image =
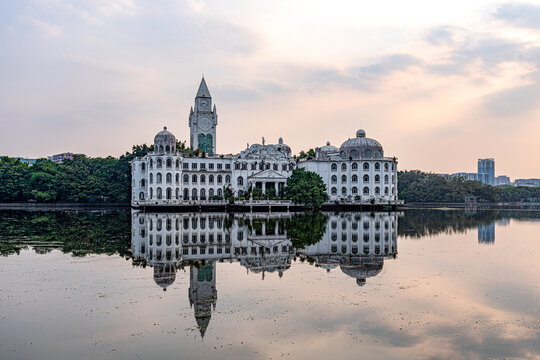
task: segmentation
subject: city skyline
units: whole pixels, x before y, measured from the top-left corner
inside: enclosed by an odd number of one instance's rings
[[[100,1],[76,5],[61,1],[8,1],[0,6],[0,48],[5,56],[0,59],[0,114],[2,129],[0,155],[40,157],[67,151],[95,156],[120,156],[135,144],[152,143],[148,136],[166,126],[181,140],[189,143],[189,110],[201,76],[204,72],[220,116],[220,153],[237,153],[264,136],[268,143],[277,143],[280,136],[296,153],[325,144],[327,140],[337,147],[360,127],[385,144],[386,152],[397,155],[400,169],[440,172],[475,171],[474,159],[491,157],[497,160],[497,173],[517,178],[538,178],[540,164],[529,159],[540,153],[538,112],[540,48],[539,6],[532,3],[459,2],[445,5],[426,2],[395,3],[390,12],[387,5],[372,4],[368,7],[342,1],[331,6],[323,2],[258,4],[236,1],[228,6],[213,2],[189,1],[165,4],[159,7],[144,1]]]

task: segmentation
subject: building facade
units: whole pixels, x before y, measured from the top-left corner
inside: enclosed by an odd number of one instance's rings
[[[495,186],[495,163],[493,158],[488,158],[486,159],[478,159],[478,181],[484,184]]]
[[[235,155],[217,155],[216,148],[217,112],[204,78],[203,78],[195,98],[195,105],[191,109],[189,117],[190,137],[190,151],[178,151],[176,137],[165,128],[154,137],[154,150],[143,157],[136,158],[132,163],[132,206],[172,205],[187,203],[199,203],[223,199],[227,190],[238,197],[245,196],[251,189],[258,189],[263,193],[270,193],[275,196],[279,196],[295,168],[303,168],[317,173],[322,177],[327,187],[327,193],[332,201],[353,201],[367,203],[397,203],[397,158],[383,157],[383,148],[377,141],[365,137],[365,133],[362,129],[357,132],[357,136],[344,142],[339,149],[329,145],[318,148],[316,158],[297,162],[292,155],[290,147],[279,137],[277,144],[266,144],[264,137],[261,144],[248,145],[246,149]]]

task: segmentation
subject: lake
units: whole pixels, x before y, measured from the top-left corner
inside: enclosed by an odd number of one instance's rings
[[[540,211],[417,209],[397,212],[359,212],[298,214],[276,213],[229,214],[217,213],[180,214],[115,211],[91,212],[46,212],[0,211],[0,359],[360,359],[540,359]]]

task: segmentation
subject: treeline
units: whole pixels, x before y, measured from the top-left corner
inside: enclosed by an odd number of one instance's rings
[[[132,152],[116,158],[112,157],[100,158],[90,158],[83,155],[74,155],[73,160],[67,159],[60,164],[55,163],[46,159],[39,159],[32,167],[22,163],[17,159],[5,157],[0,158],[0,202],[32,201],[47,202],[130,202],[131,175],[130,162],[135,156],[142,156],[153,148],[146,145],[132,147]]]
[[[435,174],[422,172],[418,170],[412,171],[402,171],[398,173],[398,197],[406,202],[434,202],[463,203],[466,196],[477,196],[479,202],[518,202],[533,198],[540,198],[540,187],[516,187],[510,186],[498,187],[487,185],[474,181],[468,181],[461,178],[448,177]]]

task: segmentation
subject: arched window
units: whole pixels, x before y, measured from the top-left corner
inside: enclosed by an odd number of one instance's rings
[[[388,163],[386,163],[384,164],[384,168],[386,171],[390,168],[389,167]]]
[[[168,145],[166,145],[165,150],[168,154],[170,151],[170,146]]]
[[[141,187],[145,187],[146,185],[146,180],[144,179],[142,179],[140,183]]]
[[[153,159],[150,159],[150,168],[153,168]]]
[[[157,197],[158,199],[162,199],[162,191],[161,187],[158,187],[157,190]]]
[[[157,161],[157,168],[162,168],[162,159],[158,158]]]
[[[156,183],[161,183],[162,181],[162,175],[161,173],[157,173],[156,176]]]
[[[355,161],[353,164],[352,162],[352,170],[354,171],[358,170],[358,165]]]
[[[347,182],[347,179],[346,175],[342,175],[341,180],[342,184],[343,183]]]
[[[142,172],[146,171],[145,170],[145,166],[146,167],[145,163],[141,163],[140,166],[141,173]]]
[[[166,176],[166,181],[167,183],[171,183],[172,181],[172,175],[171,173],[167,173]]]
[[[179,169],[180,167],[180,161],[178,158],[176,161],[176,168]]]
[[[168,200],[172,199],[172,190],[171,188],[167,188],[166,191],[166,199]]]
[[[175,182],[178,183],[179,183],[180,174],[178,172],[175,176]]]
[[[376,163],[375,164],[375,170],[380,170],[380,163],[378,162]]]
[[[151,200],[153,197],[153,188],[150,188],[150,192],[149,197]]]
[[[172,160],[171,158],[167,158],[166,162],[166,166],[169,168],[173,167],[172,166]]]
[[[220,184],[222,183],[222,175],[218,175],[217,178],[217,183]]]
[[[226,175],[225,179],[225,183],[228,183],[226,184],[230,183],[230,175]]]
[[[192,199],[196,200],[197,198],[197,190],[198,189],[194,188],[192,190]]]
[[[183,177],[183,181],[184,183],[188,183],[189,182],[189,178],[188,174],[184,174]]]
[[[388,175],[385,175],[384,180],[385,184],[388,184],[389,179]]]
[[[332,195],[337,195],[337,189],[336,187],[332,187],[331,192]]]
[[[368,176],[367,174],[363,176],[363,182],[369,182],[369,174]]]
[[[358,151],[353,149],[353,150],[350,151],[349,156],[350,158],[354,159],[358,159]]]
[[[346,163],[342,163],[341,165],[341,169],[342,171],[346,171],[347,169]]]
[[[192,183],[197,183],[197,176],[198,175],[194,174],[192,176]]]
[[[352,182],[358,182],[358,176],[356,175],[352,175]]]
[[[341,192],[344,197],[347,193],[347,191],[346,187],[342,187]]]
[[[241,186],[243,185],[243,177],[239,176],[241,177],[238,177],[237,182],[238,185]]]
[[[385,195],[388,195],[389,193],[389,188],[387,187],[385,187]]]
[[[204,200],[206,197],[206,191],[203,187],[201,190],[200,188],[200,194],[201,200]]]
[[[205,183],[206,181],[206,176],[203,174],[201,174],[200,177],[200,183]]]
[[[375,182],[378,183],[380,182],[380,177],[377,173],[377,175],[375,175]]]
[[[345,151],[341,151],[340,155],[341,159],[345,159],[346,157],[346,155]]]
[[[214,197],[214,189],[212,188],[210,189],[209,190],[208,195],[210,199]]]
[[[220,188],[218,188],[217,192],[217,196],[221,198],[222,196],[222,189]]]
[[[337,177],[336,175],[332,175],[331,180],[332,183],[337,183]]]
[[[184,188],[183,193],[183,198],[184,200],[188,200],[189,198],[189,190],[186,188]]]
[[[214,183],[214,175],[210,174],[212,175],[209,175],[209,183],[212,184]]]
[[[363,170],[369,170],[369,163],[365,162],[363,164]]]
[[[365,149],[363,156],[366,158],[371,158],[373,153],[372,154],[372,150],[368,149],[366,151]]]
[[[175,193],[175,198],[178,199],[180,198],[180,189],[178,188],[176,188]]]
[[[357,187],[352,187],[352,194],[356,194],[355,195],[359,192],[358,191]]]
[[[140,192],[139,195],[139,200],[144,200],[144,192]]]
[[[337,171],[337,164],[333,163],[331,166],[331,170],[333,171]]]
[[[379,187],[375,187],[375,194],[378,195],[380,194],[380,188]]]
[[[159,152],[163,152],[164,149],[162,145],[160,146],[159,147]]]
[[[151,173],[150,172],[149,179],[150,184],[154,183],[153,182],[153,174]]]
[[[363,194],[365,195],[369,195],[370,192],[368,187],[367,186],[363,188]]]

